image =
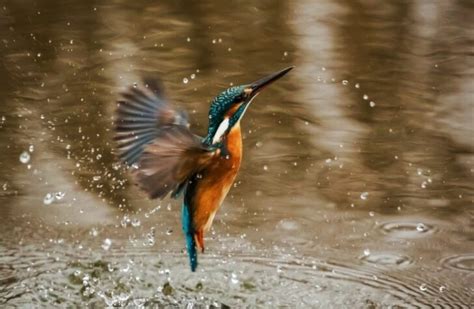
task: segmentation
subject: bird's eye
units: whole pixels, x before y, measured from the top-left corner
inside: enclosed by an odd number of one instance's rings
[[[243,101],[244,101],[245,97],[244,98],[244,94],[241,94],[237,96],[234,98],[234,103],[239,103]]]

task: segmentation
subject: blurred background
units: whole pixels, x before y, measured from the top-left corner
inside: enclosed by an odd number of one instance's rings
[[[189,308],[268,307],[365,308],[396,307],[465,308],[473,305],[474,259],[474,183],[473,80],[474,6],[472,1],[356,1],[352,0],[250,1],[98,1],[0,0],[0,295],[0,307],[166,306],[171,305]],[[200,267],[195,274],[190,272],[180,225],[180,202],[170,199],[149,201],[133,184],[113,155],[113,113],[118,93],[147,75],[163,79],[169,101],[189,112],[194,132],[204,136],[210,99],[228,86],[246,83],[289,65],[297,66],[290,74],[258,96],[243,120],[244,158],[241,170],[207,237],[207,253],[200,255]]]

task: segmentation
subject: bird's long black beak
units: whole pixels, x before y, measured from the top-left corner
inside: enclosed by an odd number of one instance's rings
[[[282,77],[295,67],[291,66],[262,78],[249,85],[249,87],[251,90],[251,97],[255,96],[258,93],[264,88]]]

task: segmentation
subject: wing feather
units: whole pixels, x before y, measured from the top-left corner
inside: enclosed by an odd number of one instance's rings
[[[158,81],[149,79],[144,82],[144,87],[133,86],[121,95],[123,97],[117,103],[117,108],[115,126],[116,134],[114,138],[117,144],[117,153],[120,159],[127,165],[132,165],[136,163],[143,152],[145,146],[153,142],[163,128],[169,126],[177,124],[187,126],[189,125],[183,111],[178,111],[174,109],[168,104],[164,98],[163,91]]]
[[[187,127],[179,126],[171,126],[162,130],[156,139],[149,145],[146,148],[138,162],[138,167],[135,169],[134,174],[141,189],[148,193],[151,198],[162,198],[167,195],[170,191],[175,191],[179,188],[193,175],[197,173],[209,164],[215,153],[202,145],[201,139],[192,134]]]
[[[215,153],[202,144],[202,139],[191,133],[186,113],[173,108],[163,99],[163,89],[160,82],[148,79],[144,81],[144,87],[130,87],[118,102],[116,115],[114,139],[117,145],[117,154],[121,161],[128,165],[133,167],[133,174],[139,186],[152,198],[162,198],[172,191],[176,193],[186,186],[187,180],[193,175],[206,166]]]

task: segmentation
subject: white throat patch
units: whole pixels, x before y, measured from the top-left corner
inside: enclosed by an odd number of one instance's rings
[[[229,118],[226,117],[220,124],[216,132],[213,137],[212,143],[214,144],[220,141],[222,137],[226,131],[229,127]]]

